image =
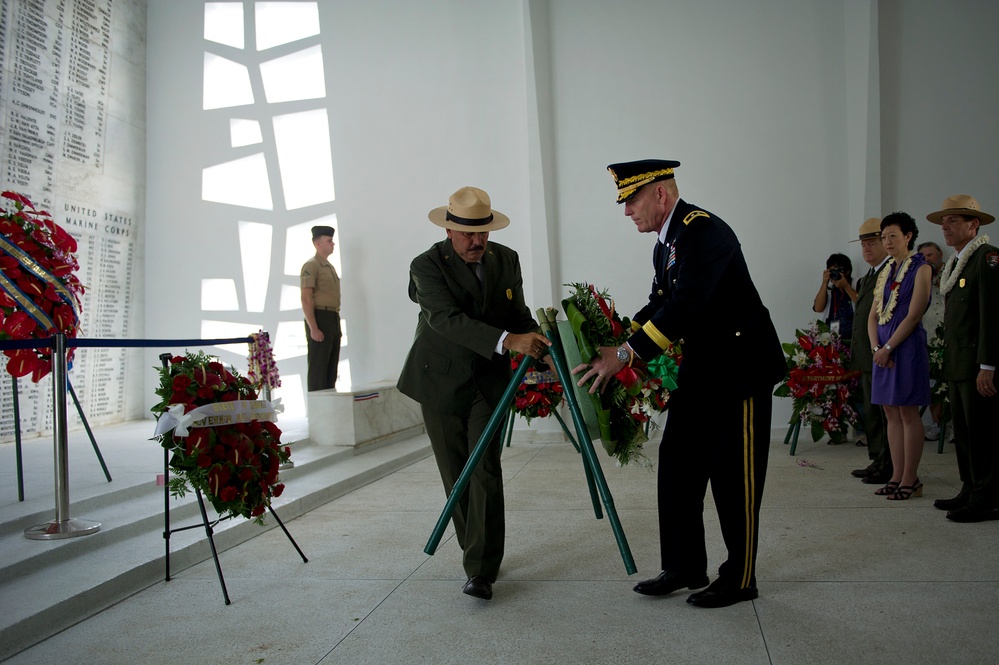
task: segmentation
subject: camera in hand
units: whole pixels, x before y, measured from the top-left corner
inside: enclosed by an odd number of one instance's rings
[[[837,270],[830,270],[829,272],[829,276],[832,281],[837,281],[841,279],[841,272]]]

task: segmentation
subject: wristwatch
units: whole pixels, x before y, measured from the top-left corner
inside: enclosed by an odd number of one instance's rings
[[[890,352],[892,351],[892,346],[889,344],[887,342],[884,346],[884,348]]]
[[[616,357],[620,362],[628,363],[631,357],[631,354],[626,346],[622,345],[616,349]]]

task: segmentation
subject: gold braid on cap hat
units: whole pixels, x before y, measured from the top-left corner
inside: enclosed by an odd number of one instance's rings
[[[673,168],[667,168],[667,169],[645,173],[634,176],[618,181],[619,188],[623,188],[639,181],[648,179],[650,180],[661,176],[673,174]]]

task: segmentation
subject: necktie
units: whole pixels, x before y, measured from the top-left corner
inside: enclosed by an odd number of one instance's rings
[[[654,266],[657,277],[658,276],[663,267],[663,255],[665,251],[665,245],[661,241],[657,241],[654,251]]]
[[[475,276],[479,284],[480,291],[483,285],[482,272],[482,264],[479,262],[468,262],[466,264]]]

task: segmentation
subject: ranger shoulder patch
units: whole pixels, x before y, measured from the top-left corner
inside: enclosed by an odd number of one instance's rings
[[[990,252],[986,255],[985,259],[987,266],[991,269],[996,268],[999,263],[999,252]]]

